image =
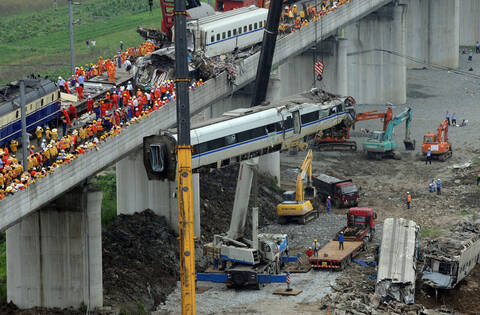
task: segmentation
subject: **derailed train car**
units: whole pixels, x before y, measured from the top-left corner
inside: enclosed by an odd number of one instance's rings
[[[419,248],[419,243],[418,239],[419,229],[418,225],[413,221],[401,218],[387,218],[383,224],[383,233],[380,251],[380,257],[378,267],[376,287],[375,292],[381,296],[384,300],[389,300],[393,299],[408,304],[414,303],[416,274],[416,266]]]
[[[436,238],[428,242],[424,249],[424,261],[425,261],[422,279],[425,284],[437,289],[452,289],[463,279],[469,274],[476,264],[480,263],[480,223],[462,222],[451,227],[450,231],[447,235]]]
[[[25,99],[27,118],[26,116],[27,132],[33,132],[37,126],[42,126],[49,122],[58,118],[60,111],[60,91],[55,83],[47,79],[39,78],[35,79],[30,79],[26,80],[25,89]],[[11,140],[21,137],[21,119],[20,96],[20,86],[19,81],[14,81],[0,88],[0,146],[6,145]]]

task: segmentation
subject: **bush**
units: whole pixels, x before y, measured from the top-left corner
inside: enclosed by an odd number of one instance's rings
[[[117,215],[116,182],[116,174],[107,174],[95,177],[96,181],[95,186],[103,191],[102,210],[101,218],[102,220],[102,224],[106,225],[113,220],[114,220]]]

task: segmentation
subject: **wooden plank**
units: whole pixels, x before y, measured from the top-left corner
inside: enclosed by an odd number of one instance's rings
[[[279,289],[273,292],[274,295],[293,296],[296,296],[300,294],[304,290],[294,290],[288,291],[285,289]]]
[[[324,259],[341,261],[344,259],[357,249],[363,245],[363,242],[344,242],[344,250],[339,250],[339,241],[331,241],[320,249],[317,256],[312,256],[311,259]]]
[[[284,270],[291,273],[306,273],[310,271],[311,269],[311,265],[304,265],[300,267],[302,268],[298,268],[298,266],[295,266],[291,265],[293,266],[289,266]]]

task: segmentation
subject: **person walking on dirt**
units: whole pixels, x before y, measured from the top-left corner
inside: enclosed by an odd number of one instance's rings
[[[437,195],[441,195],[441,180],[439,179],[437,179],[436,183]]]
[[[446,113],[446,119],[448,123],[448,127],[449,126],[451,125],[450,120],[450,115],[448,111]]]
[[[338,236],[339,248],[339,250],[344,250],[344,235],[342,230]]]
[[[326,207],[327,213],[329,213],[331,208],[331,198],[329,195],[326,201]]]
[[[426,165],[429,163],[431,166],[431,149],[429,148],[426,155]]]
[[[480,42],[477,40],[475,45],[476,53],[479,54],[480,52]]]
[[[430,193],[435,192],[435,180],[431,180],[433,181],[429,184],[429,189]]]
[[[406,199],[407,209],[410,209],[411,201],[411,195],[408,191],[407,194]]]
[[[317,240],[318,239],[314,239],[313,245],[314,255],[315,256],[317,256],[318,258],[318,253],[320,246]]]

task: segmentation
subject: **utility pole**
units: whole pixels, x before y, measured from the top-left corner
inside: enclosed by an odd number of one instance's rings
[[[72,0],[68,0],[69,10],[69,22],[70,40],[71,60],[71,73],[74,74],[75,70],[75,59],[74,42],[73,23],[73,10],[72,5],[73,7]]]
[[[20,79],[20,97],[21,115],[22,137],[22,143],[23,163],[24,171],[28,171],[28,159],[27,161],[28,154],[28,150],[29,148],[27,147],[28,139],[27,131],[26,126],[26,114],[25,93],[25,81],[22,79]]]
[[[175,47],[175,63],[177,102],[177,120],[178,140],[176,148],[177,156],[178,205],[179,217],[180,259],[181,301],[183,315],[195,315],[195,282],[196,278],[195,267],[194,224],[192,165],[192,152],[193,148],[190,141],[190,122],[189,99],[189,90],[188,86],[190,81],[188,77],[187,45],[186,32],[186,7],[185,0],[175,0],[174,11]]]

